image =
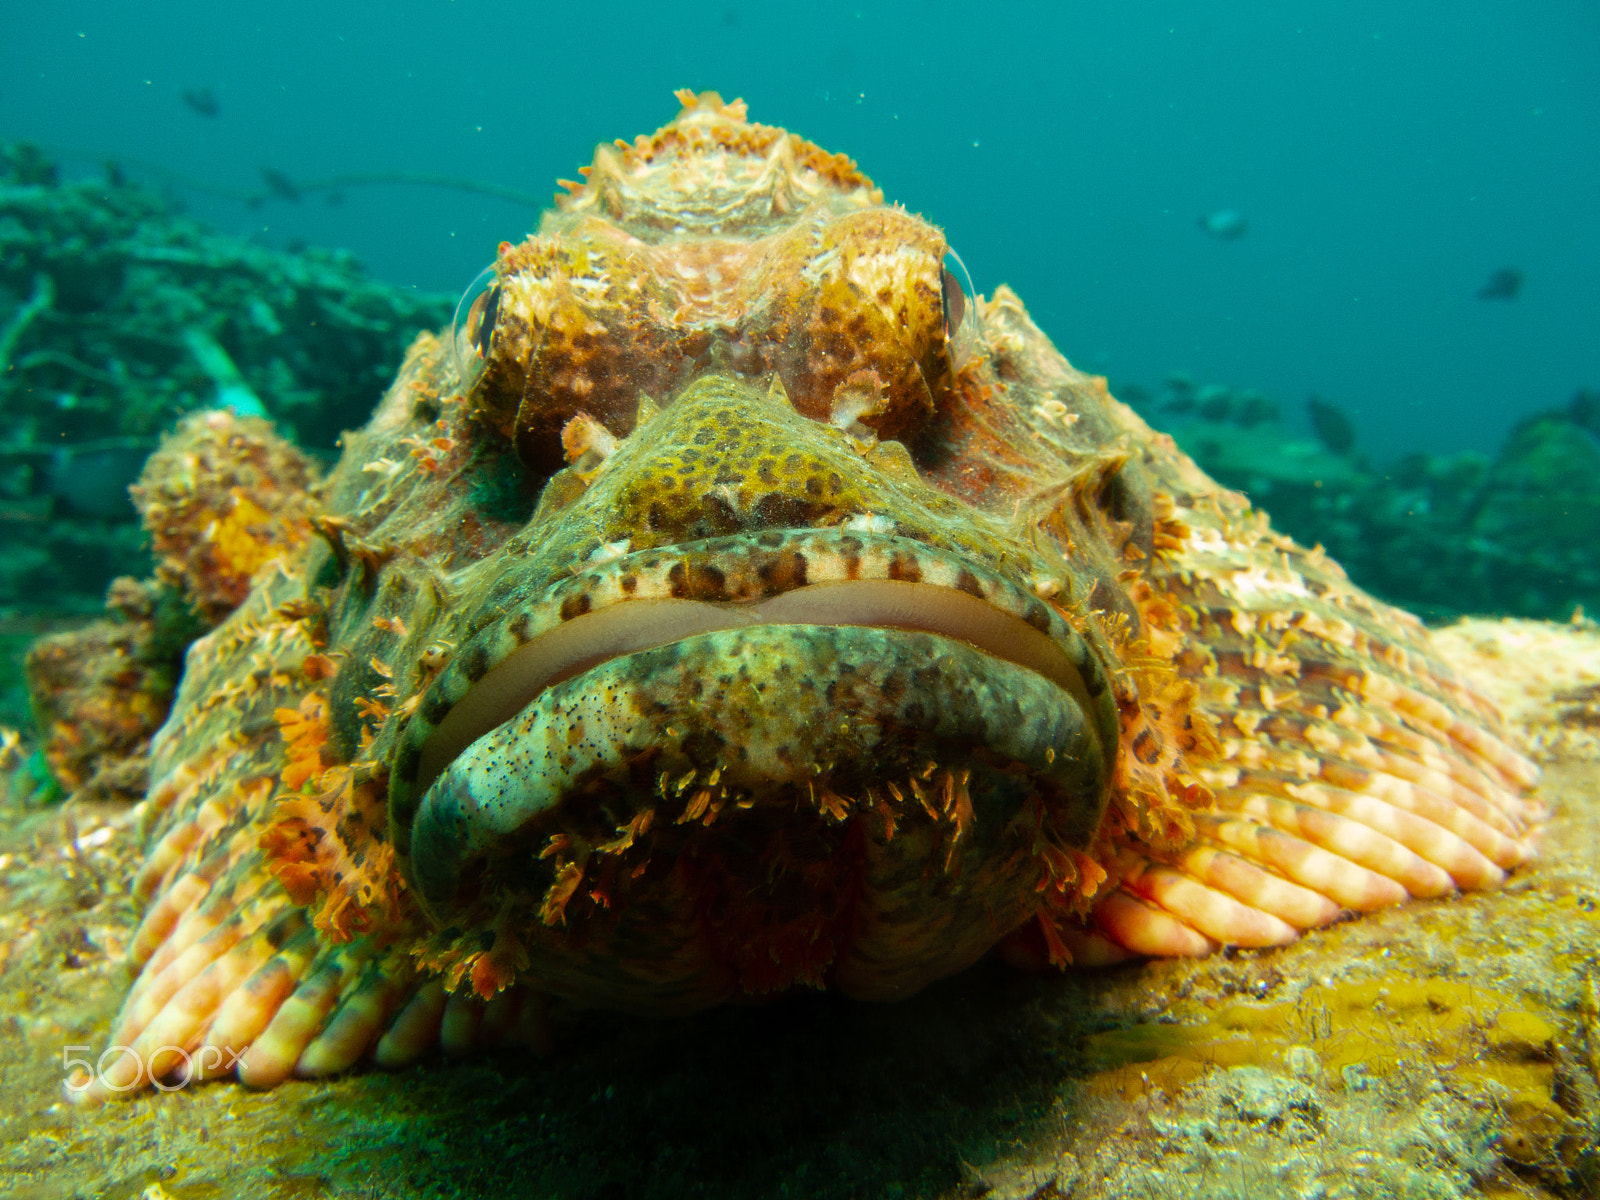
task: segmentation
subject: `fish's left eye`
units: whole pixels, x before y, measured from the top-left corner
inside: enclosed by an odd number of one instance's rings
[[[941,296],[946,338],[950,338],[960,328],[965,311],[966,299],[958,282],[949,267],[943,267],[941,280],[942,292]]]
[[[464,389],[469,388],[481,373],[492,346],[501,292],[495,268],[491,266],[482,271],[464,293],[457,307],[454,321],[452,343],[460,386]]]
[[[964,263],[954,251],[946,248],[941,270],[941,295],[945,337],[949,349],[952,366],[957,369],[976,352],[978,313],[975,301],[976,293]]]

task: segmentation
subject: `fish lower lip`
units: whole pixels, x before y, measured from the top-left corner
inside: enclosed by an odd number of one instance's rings
[[[941,634],[866,626],[780,624],[715,630],[612,659],[543,690],[522,711],[476,740],[450,762],[421,798],[411,836],[411,872],[422,901],[437,918],[458,907],[464,876],[472,864],[558,827],[555,817],[565,798],[594,784],[634,791],[635,806],[660,806],[662,822],[677,821],[689,798],[639,793],[628,773],[646,759],[651,782],[662,763],[676,774],[709,772],[751,804],[791,802],[812,780],[846,777],[866,786],[929,761],[986,761],[1029,774],[1056,794],[1071,794],[1083,810],[1075,824],[1092,833],[1103,808],[1109,761],[1089,715],[1069,691],[1036,671]]]
[[[566,622],[515,651],[486,675],[451,709],[420,749],[416,780],[417,792],[424,792],[455,757],[477,739],[512,718],[545,689],[619,656],[722,629],[768,625],[856,626],[916,630],[958,638],[994,656],[1038,672],[1072,694],[1082,708],[1096,716],[1107,758],[1117,731],[1107,720],[1106,703],[1096,704],[1080,670],[1057,642],[1026,622],[958,589],[928,584],[882,579],[828,582],[805,586],[753,603],[715,603],[683,599],[656,599],[617,604]]]

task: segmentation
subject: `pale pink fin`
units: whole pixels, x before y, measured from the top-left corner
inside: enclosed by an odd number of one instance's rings
[[[175,881],[147,911],[130,944],[130,958],[135,962],[148,963],[152,955],[162,946],[169,946],[167,961],[200,936],[202,932],[197,926],[184,945],[176,944],[172,935],[182,917],[196,907],[209,889],[210,881],[196,873]]]
[[[1157,906],[1117,888],[1095,904],[1092,916],[1095,926],[1109,941],[1136,954],[1156,956],[1199,957],[1215,952],[1218,944]]]
[[[422,985],[410,999],[378,1042],[371,1056],[377,1065],[387,1068],[405,1066],[415,1061],[437,1044],[448,998],[441,980],[431,979]]]
[[[476,1048],[486,1006],[485,1002],[472,995],[458,992],[450,995],[441,1021],[440,1036],[440,1047],[447,1055],[458,1056],[470,1053]]]
[[[1400,885],[1410,896],[1429,897],[1447,894],[1455,887],[1449,875],[1391,838],[1369,827],[1319,808],[1270,796],[1245,794],[1229,803],[1228,810],[1301,838],[1357,866]]]
[[[1352,588],[1337,565],[1275,533],[1239,496],[1202,487],[1196,474],[1175,459],[1172,544],[1150,561],[1151,615],[1158,634],[1181,642],[1176,661],[1217,733],[1220,756],[1198,752],[1192,769],[1215,793],[1214,806],[1193,816],[1193,838],[1182,841],[1187,819],[1175,823],[1177,845],[1146,845],[1135,832],[1117,834],[1120,888],[1097,903],[1092,924],[1107,937],[1138,953],[1192,953],[1193,939],[1157,919],[1157,910],[1215,941],[1263,944],[1282,929],[1253,921],[1252,912],[1298,931],[1328,923],[1345,911],[1370,911],[1413,897],[1438,897],[1460,889],[1494,887],[1532,852],[1544,807],[1526,793],[1539,777],[1536,767],[1512,747],[1495,708],[1436,658],[1421,622]]]
[[[271,1087],[289,1077],[303,1052],[321,1029],[328,1015],[338,1001],[344,979],[339,964],[322,961],[320,956],[309,963],[306,974],[273,1015],[261,1034],[250,1046],[238,1072],[240,1081],[251,1087]]]
[[[249,1050],[239,1069],[240,1081],[255,1087],[271,1086],[293,1074],[315,1076],[343,1068],[346,1045],[332,1036],[320,1044],[310,1060],[304,1059],[307,1052],[334,1023],[333,1014],[348,999],[360,994],[374,999],[368,970],[381,951],[368,939],[361,938],[336,946],[319,939],[312,944],[312,954],[296,963],[299,971],[298,985],[285,997]],[[391,1005],[398,1001],[398,996],[383,988],[379,994]],[[377,1029],[372,1029],[356,1053],[356,1057],[369,1046]],[[356,1031],[346,1026],[342,1033],[348,1038]]]
[[[372,1050],[401,1005],[415,987],[415,973],[408,955],[391,951],[368,963],[354,986],[347,989],[337,1009],[300,1055],[293,1070],[302,1077],[320,1077],[348,1069]]]
[[[302,919],[298,926],[284,941],[280,949],[265,961],[224,1000],[206,1034],[206,1045],[211,1051],[201,1055],[202,1078],[226,1074],[230,1067],[247,1059],[249,1050],[293,991],[316,949],[315,932]]]
[[[1295,784],[1284,785],[1283,792],[1293,799],[1359,823],[1393,840],[1448,874],[1457,887],[1469,890],[1493,887],[1503,882],[1504,872],[1490,859],[1457,834],[1388,800],[1315,783]]]
[[[1522,863],[1530,852],[1528,839],[1516,836],[1481,819],[1468,810],[1424,788],[1383,773],[1351,770],[1343,773],[1343,781],[1326,764],[1322,776],[1330,785],[1343,782],[1342,790],[1364,794],[1423,817],[1458,835],[1499,869],[1508,870]]]
[[[125,1007],[111,1038],[111,1045],[126,1048],[80,1096],[91,1103],[118,1094],[125,1094],[170,1073],[191,1074],[195,1068],[177,1052],[193,1052],[206,1044],[205,1033],[226,1001],[275,952],[275,943],[304,922],[299,910],[286,905],[268,927],[248,930],[243,919],[225,921],[163,969],[157,978]],[[169,1062],[155,1052],[170,1047]]]
[[[1096,930],[1063,925],[1057,933],[1066,947],[1073,965],[1088,967],[1113,965],[1129,961],[1137,956],[1132,950]],[[1027,969],[1041,969],[1044,965],[1043,960],[1026,964],[1017,963]]]
[[[1287,944],[1295,939],[1299,930],[1288,922],[1201,882],[1190,873],[1138,858],[1130,854],[1119,864],[1122,890],[1164,910],[1204,936],[1218,943],[1256,947]]]
[[[136,1035],[171,998],[175,992],[241,939],[246,938],[293,906],[276,882],[258,870],[258,859],[248,855],[245,861],[234,863],[196,899],[195,903],[177,921],[164,941],[157,945],[125,1000],[115,1033],[117,1044],[127,1044],[127,1038]],[[187,876],[175,881],[172,891],[187,891]]]
[[[1301,931],[1326,924],[1338,918],[1344,910],[1327,896],[1289,881],[1238,855],[1205,843],[1198,842],[1170,856],[1172,866],[1252,907],[1268,914]]]
[[[1283,875],[1286,879],[1326,897],[1342,908],[1358,911],[1371,911],[1401,902],[1408,896],[1402,884],[1298,837],[1257,821],[1218,815],[1197,818],[1197,836]]]

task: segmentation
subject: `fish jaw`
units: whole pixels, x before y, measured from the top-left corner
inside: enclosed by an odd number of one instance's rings
[[[866,454],[841,431],[803,417],[772,394],[726,376],[699,380],[610,453],[585,493],[512,544],[499,575],[486,563],[462,650],[424,696],[389,755],[389,831],[413,892],[437,926],[424,960],[450,973],[482,951],[480,931],[492,930],[518,977],[591,1004],[669,1012],[801,982],[879,998],[901,995],[968,963],[1050,901],[1082,906],[1097,880],[1073,864],[1097,837],[1121,740],[1112,655],[1087,613],[1074,620],[1040,598],[1033,577],[1042,564],[1023,541],[915,477],[891,477],[879,442]],[[648,911],[660,966],[643,967],[627,927]],[[572,529],[607,544],[618,521],[644,548],[596,556]],[[746,856],[768,864],[759,884],[723,869],[740,837]],[[707,530],[708,496],[717,515],[744,527],[720,538],[677,539]],[[912,882],[946,894],[922,906],[906,903]],[[772,528],[769,513],[806,514],[813,524]],[[796,953],[796,922],[810,929]]]
[[[641,1011],[678,1008],[681,995],[721,1002],[735,989],[766,991],[804,981],[873,999],[895,998],[967,964],[1035,911],[1049,871],[1029,850],[1043,805],[1067,848],[1085,849],[1099,823],[1110,766],[1090,721],[1068,693],[1035,672],[937,634],[849,626],[757,625],[710,633],[619,658],[551,688],[454,760],[424,796],[410,837],[412,879],[438,920],[483,926],[521,895],[534,976],[558,995]],[[680,973],[601,971],[586,977],[568,944],[602,944],[609,964],[636,962],[627,929],[643,911],[662,915],[651,923],[652,952],[680,965]],[[929,872],[948,881],[910,913],[886,899],[883,879],[921,880]],[[783,945],[794,925],[825,913],[831,961],[817,947],[795,957]],[[671,917],[658,892],[681,893],[686,873],[708,872],[684,917]],[[736,843],[749,861],[768,863],[770,878],[739,870],[739,887],[721,866]],[[604,902],[568,883],[575,868],[607,890]],[[770,944],[716,946],[726,925]],[[1018,864],[1004,879],[987,879],[995,859]],[[766,954],[762,970],[738,969]],[[857,943],[858,925],[876,931]]]

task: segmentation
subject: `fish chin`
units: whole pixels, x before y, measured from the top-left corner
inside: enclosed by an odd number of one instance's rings
[[[618,656],[543,688],[511,718],[493,726],[445,764],[421,798],[411,834],[411,874],[421,899],[437,921],[480,916],[508,891],[544,892],[551,870],[539,860],[555,838],[578,846],[630,828],[664,830],[676,853],[700,826],[695,801],[714,789],[725,826],[810,809],[820,827],[828,824],[818,794],[863,796],[939,768],[961,772],[975,809],[973,843],[992,841],[1014,817],[1029,790],[1070,806],[1081,845],[1094,833],[1104,808],[1111,752],[1068,678],[1057,679],[958,638],[915,629],[843,624],[738,624]]]

